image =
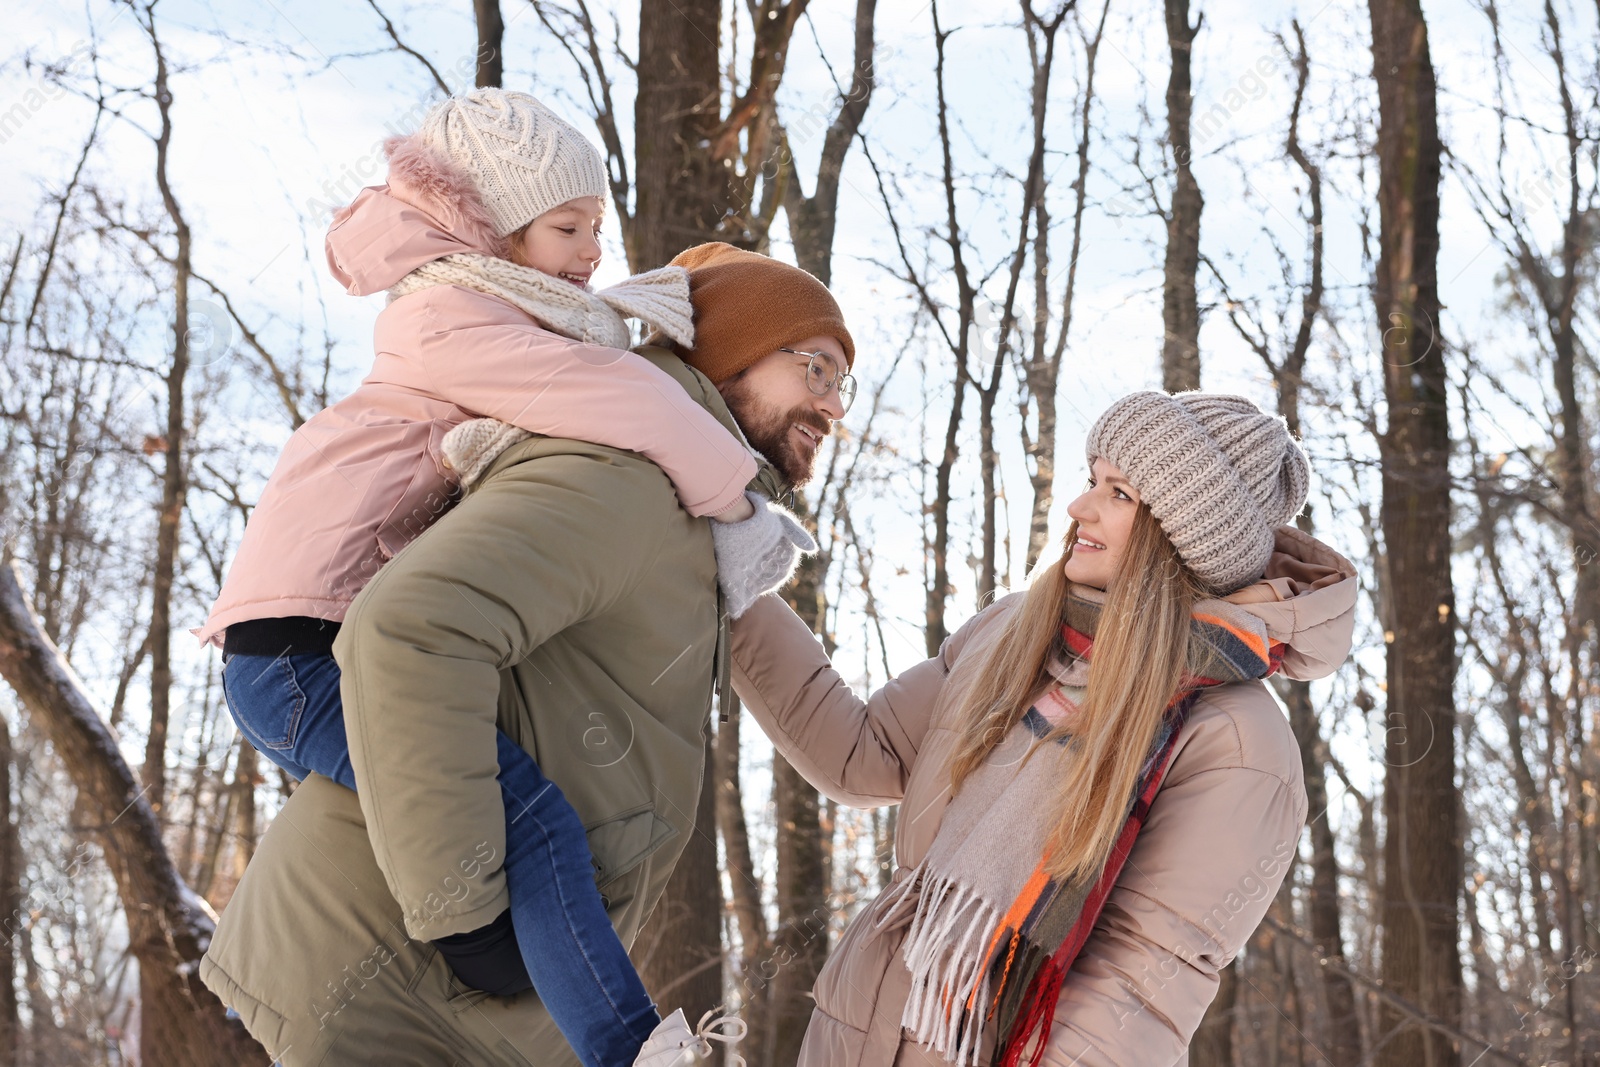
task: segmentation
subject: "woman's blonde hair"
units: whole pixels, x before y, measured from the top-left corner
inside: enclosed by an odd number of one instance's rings
[[[1166,708],[1181,687],[1186,663],[1192,610],[1204,592],[1146,506],[1139,505],[1117,575],[1110,582],[1096,631],[1086,694],[1079,711],[1045,740],[1069,736],[1075,750],[1055,804],[1055,827],[1048,840],[1047,861],[1050,874],[1063,882],[1097,878],[1125,821],[1128,804]],[[1022,603],[1012,614],[966,697],[958,720],[962,736],[952,761],[952,784],[955,789],[980,766],[1052,680],[1047,668],[1053,651],[1062,648],[1060,636],[1069,585],[1064,569],[1076,540],[1076,522],[1068,529],[1061,558],[1036,565]]]

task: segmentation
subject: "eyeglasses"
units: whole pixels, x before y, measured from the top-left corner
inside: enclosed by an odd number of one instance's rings
[[[781,348],[777,351],[808,357],[805,373],[806,382],[810,392],[818,396],[826,396],[837,386],[842,411],[846,412],[850,409],[857,391],[857,380],[847,372],[835,372],[836,363],[832,355],[824,351],[807,352],[788,348]]]

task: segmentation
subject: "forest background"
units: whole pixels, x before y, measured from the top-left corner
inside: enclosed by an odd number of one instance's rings
[[[1595,240],[1600,221],[1600,7],[1567,0],[1345,0],[1264,6],[1233,0],[834,0],[502,0],[195,3],[190,0],[29,0],[12,6],[0,70],[0,557],[0,1064],[265,1063],[194,977],[193,960],[292,784],[238,739],[221,699],[218,656],[192,640],[287,434],[365,374],[378,299],[350,299],[330,280],[319,249],[330,214],[383,175],[381,138],[412,129],[431,102],[477,83],[531,91],[571,117],[607,151],[614,196],[602,286],[706,239],[728,240],[803,265],[832,286],[856,335],[861,394],[799,502],[823,545],[787,594],[862,693],[937,650],[944,635],[1058,548],[1089,423],[1117,395],[1152,386],[1237,392],[1283,414],[1313,457],[1313,498],[1302,525],[1355,561],[1363,580],[1355,656],[1330,680],[1276,687],[1301,745],[1312,814],[1293,867],[1255,938],[1229,968],[1193,1046],[1193,1064],[1600,1064],[1600,794],[1600,429]],[[752,1065],[793,1064],[828,944],[892,873],[893,809],[850,811],[824,801],[738,717],[716,728],[698,835],[635,954],[657,1000],[690,1013],[726,1001],[750,1019]]]

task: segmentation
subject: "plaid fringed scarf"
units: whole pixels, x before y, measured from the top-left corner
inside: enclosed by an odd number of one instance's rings
[[[1283,646],[1268,639],[1262,622],[1233,604],[1212,600],[1198,604],[1193,615],[1185,686],[1171,703],[1147,759],[1125,823],[1102,871],[1093,882],[1061,884],[1047,874],[1045,845],[1055,819],[1047,802],[1074,750],[1067,740],[1024,757],[1053,727],[1035,704],[950,802],[928,854],[880,917],[880,926],[903,923],[907,909],[914,911],[901,951],[913,980],[901,1023],[919,1043],[957,1064],[976,1063],[985,1040],[1001,1034],[999,1066],[1040,1063],[1062,982],[1091,931],[1147,817],[1197,694],[1205,687],[1265,677],[1278,668]],[[1066,603],[1063,639],[1072,660],[1064,684],[1046,695],[1058,707],[1073,708],[1081,699],[1104,593],[1074,585]]]

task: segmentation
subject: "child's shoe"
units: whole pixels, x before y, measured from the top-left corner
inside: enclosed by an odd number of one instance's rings
[[[634,1063],[634,1067],[689,1067],[709,1061],[715,1053],[710,1041],[732,1046],[747,1036],[747,1024],[736,1016],[726,1015],[713,1019],[714,1009],[703,1015],[696,1029],[691,1031],[682,1010],[678,1009],[659,1024],[646,1041]],[[727,1067],[745,1067],[745,1059],[730,1048]]]

